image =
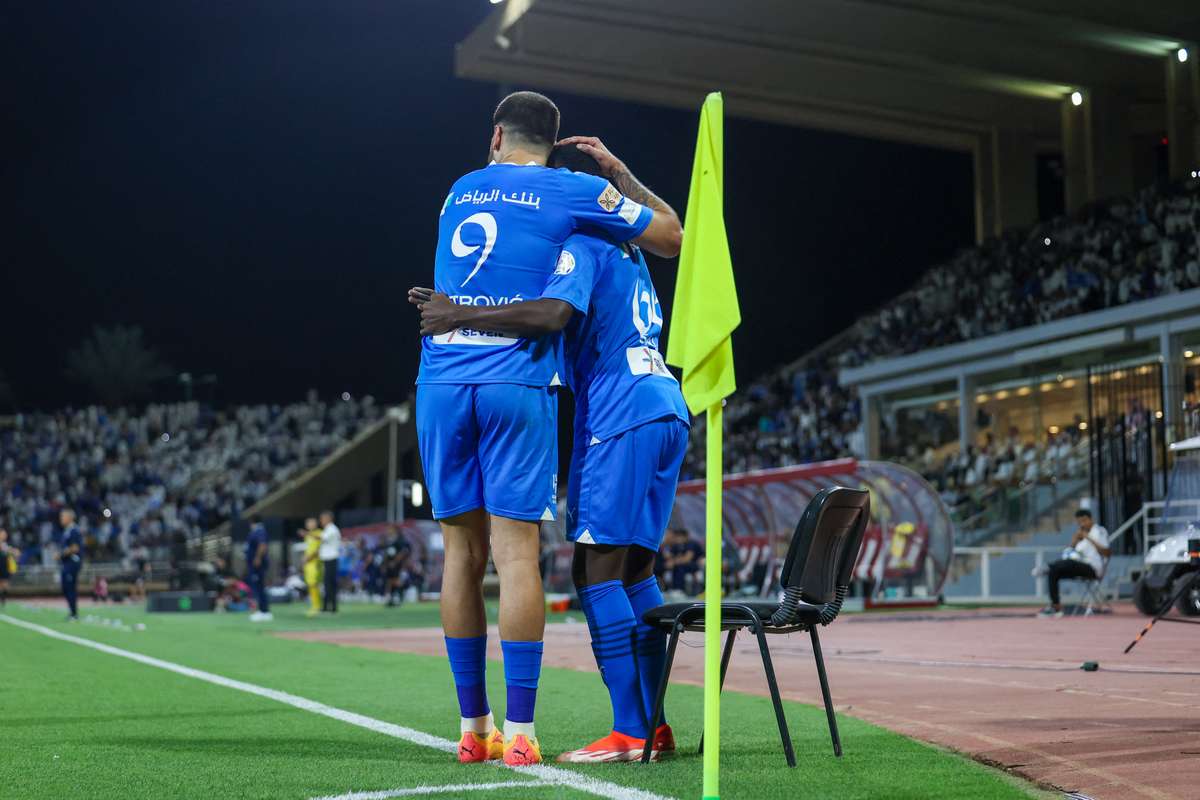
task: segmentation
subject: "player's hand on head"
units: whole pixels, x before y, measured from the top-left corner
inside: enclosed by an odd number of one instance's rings
[[[421,315],[421,326],[420,331],[422,336],[432,336],[447,333],[459,327],[457,316],[457,307],[446,294],[426,289],[429,293],[428,299],[419,304]]]
[[[575,145],[582,151],[593,157],[599,165],[603,173],[610,178],[625,169],[624,163],[611,152],[598,137],[590,136],[570,136],[557,143],[559,145]]]

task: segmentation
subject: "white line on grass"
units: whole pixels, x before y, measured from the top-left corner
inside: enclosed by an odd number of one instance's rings
[[[378,791],[356,792],[339,795],[314,798],[311,800],[387,800],[391,798],[439,794],[456,792],[486,791],[516,787],[545,787],[546,783],[540,781],[522,782],[518,781],[494,783],[461,784],[437,786],[424,786],[412,788]]]
[[[457,747],[455,742],[412,729],[327,705],[292,694],[255,685],[64,633],[0,613],[0,620],[58,640],[68,642],[210,683],[261,697],[426,747],[447,752],[455,752]],[[489,762],[550,784],[562,786],[611,800],[668,800],[662,796],[647,791],[624,786],[548,765],[524,767],[509,767],[501,762]]]

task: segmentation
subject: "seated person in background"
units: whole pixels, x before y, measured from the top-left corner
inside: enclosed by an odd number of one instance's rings
[[[1095,580],[1100,577],[1104,569],[1104,562],[1111,554],[1108,531],[1102,526],[1094,524],[1091,512],[1086,509],[1080,509],[1074,514],[1079,526],[1072,538],[1071,545],[1064,558],[1050,563],[1046,569],[1051,604],[1039,612],[1039,616],[1062,616],[1059,586],[1061,579]]]
[[[677,527],[668,530],[663,549],[663,563],[665,580],[668,590],[675,590],[691,594],[696,577],[700,570],[704,552],[700,544],[692,539],[686,529]]]
[[[394,531],[394,537],[386,550],[386,560],[384,565],[387,594],[387,606],[392,607],[400,604],[403,600],[403,593],[407,586],[407,571],[412,551],[411,545],[401,533]]]

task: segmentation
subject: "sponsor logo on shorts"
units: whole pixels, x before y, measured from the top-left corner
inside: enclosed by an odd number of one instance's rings
[[[623,197],[619,191],[610,183],[606,183],[606,187],[597,199],[598,204],[607,212],[611,212],[615,210],[620,203]]]

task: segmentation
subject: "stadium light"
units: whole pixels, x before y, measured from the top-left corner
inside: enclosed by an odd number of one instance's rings
[[[411,502],[414,508],[418,508],[422,506],[424,501],[424,495],[423,486],[421,483],[414,481],[411,487]]]
[[[1185,350],[1183,354],[1185,358],[1192,358],[1194,355],[1194,351],[1190,350]]]
[[[1077,107],[1082,105],[1083,101],[1083,96],[1080,91],[1076,90],[1071,93],[1070,98],[1072,105]]]
[[[1088,423],[1086,422],[1080,422],[1078,428],[1082,431],[1086,431],[1088,427]]]
[[[108,508],[104,508],[102,514],[104,518],[109,519],[112,515],[112,511]]]
[[[351,396],[349,392],[343,392],[341,395],[341,400],[344,401],[348,402],[351,398]]]
[[[1162,419],[1163,417],[1163,411],[1159,410],[1155,412],[1155,418],[1158,419]]]
[[[1187,48],[1179,48],[1176,53],[1178,61],[1181,63],[1185,63],[1188,61],[1189,55]]]
[[[489,0],[490,4],[495,5],[497,5],[505,1],[503,0]]]
[[[161,441],[165,443],[170,441],[170,437],[169,433],[163,433],[161,436]]]
[[[1049,237],[1045,237],[1044,240],[1044,245],[1048,247],[1052,244],[1052,239]]]

